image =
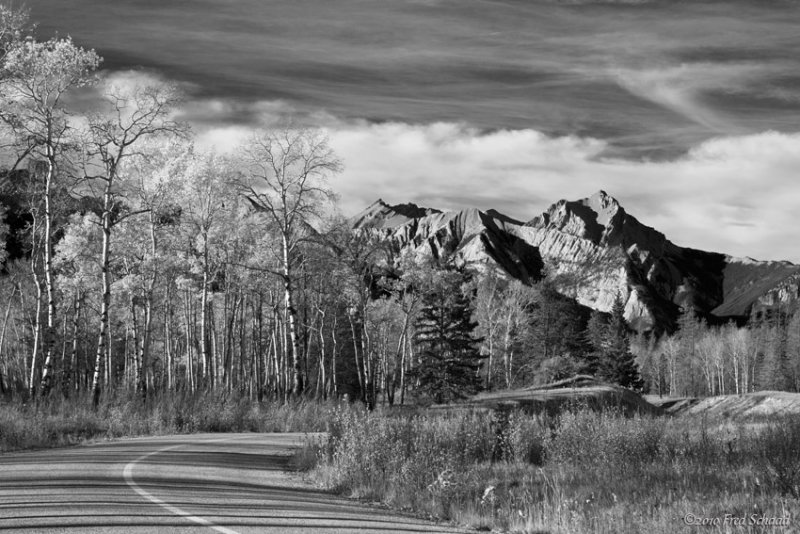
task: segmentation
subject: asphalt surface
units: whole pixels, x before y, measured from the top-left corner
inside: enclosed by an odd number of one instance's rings
[[[122,440],[70,448],[0,454],[0,532],[71,533],[157,533],[220,532],[224,534],[267,533],[362,533],[463,532],[457,529],[344,499],[316,489],[291,470],[291,453],[303,440],[302,434],[199,434]]]

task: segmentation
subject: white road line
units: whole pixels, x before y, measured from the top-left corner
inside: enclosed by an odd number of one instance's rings
[[[169,446],[146,454],[127,464],[123,470],[123,477],[127,485],[143,498],[167,510],[172,513],[185,519],[224,534],[241,534],[238,532],[229,528],[217,525],[206,519],[194,515],[168,503],[152,495],[137,485],[133,478],[133,469],[136,464],[154,455],[181,447],[186,446],[186,444],[180,444]],[[202,443],[207,443],[224,441],[228,441],[237,438],[221,438],[223,439],[207,440]]]

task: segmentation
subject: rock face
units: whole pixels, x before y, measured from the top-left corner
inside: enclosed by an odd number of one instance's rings
[[[601,190],[590,197],[575,201],[561,200],[526,224],[493,211],[484,212],[474,209],[445,213],[411,204],[392,206],[379,200],[353,219],[354,228],[376,233],[401,248],[410,248],[417,254],[450,257],[479,269],[495,264],[510,276],[528,283],[538,279],[546,272],[560,292],[593,309],[608,311],[617,295],[625,302],[626,319],[639,331],[670,329],[683,306],[691,306],[699,313],[712,319],[745,318],[758,309],[792,301],[800,297],[800,266],[785,262],[762,262],[676,246],[655,229],[645,226],[632,216],[611,196]]]

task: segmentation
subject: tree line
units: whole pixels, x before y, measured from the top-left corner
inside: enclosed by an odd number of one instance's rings
[[[731,323],[720,325],[710,325],[690,309],[686,309],[679,318],[676,332],[656,338],[636,336],[632,339],[632,350],[636,355],[649,391],[656,394],[680,396],[696,396],[742,394],[760,390],[775,390],[800,392],[800,314],[796,304],[791,304],[756,310],[746,327]]]

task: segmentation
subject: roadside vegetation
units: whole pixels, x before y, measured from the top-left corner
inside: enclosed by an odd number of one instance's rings
[[[145,403],[136,395],[122,395],[102,400],[97,409],[92,408],[88,398],[77,397],[40,402],[38,406],[0,402],[0,452],[71,445],[94,439],[206,432],[317,432],[325,430],[333,406],[329,403],[310,401],[298,401],[287,404],[269,402],[259,403],[239,395],[220,392],[150,396]]]
[[[724,517],[789,517],[795,522],[800,512],[800,420],[775,420],[769,423],[711,426],[701,418],[625,417],[613,411],[597,412],[576,408],[555,417],[526,415],[519,412],[468,412],[434,415],[423,413],[402,416],[353,410],[336,410],[329,440],[323,444],[308,444],[317,454],[309,476],[322,486],[353,497],[384,502],[390,506],[478,528],[520,532],[629,533],[722,532],[787,532],[792,530],[723,525]],[[720,525],[694,526],[686,523],[690,516],[720,518]],[[306,450],[305,458],[315,457]]]

